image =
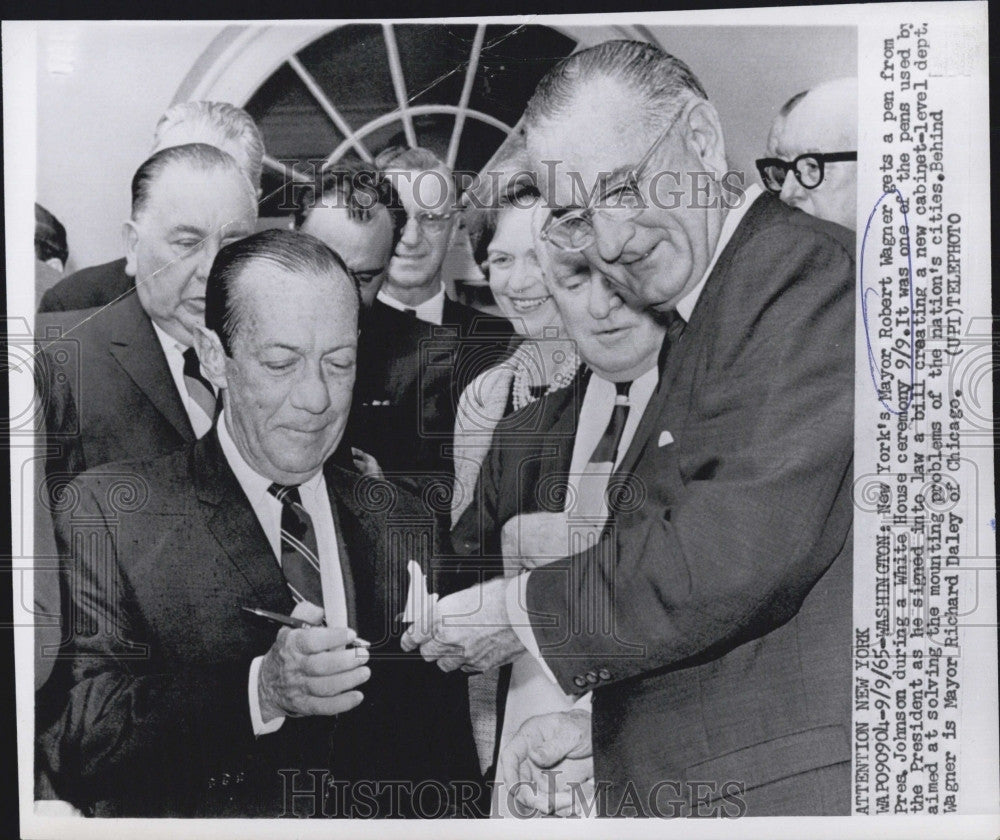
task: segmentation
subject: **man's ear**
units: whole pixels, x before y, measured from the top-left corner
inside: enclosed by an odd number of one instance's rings
[[[728,169],[726,158],[724,137],[717,111],[712,104],[705,100],[695,99],[686,118],[688,127],[687,138],[694,151],[707,168],[715,172],[718,177],[722,177]]]
[[[216,389],[223,389],[227,388],[226,365],[227,357],[217,334],[203,326],[198,326],[194,333],[194,345],[201,365],[210,381]]]
[[[126,261],[126,265],[125,270],[126,274],[132,277],[136,277],[137,271],[137,253],[139,238],[139,234],[135,222],[128,220],[122,224],[122,238]]]

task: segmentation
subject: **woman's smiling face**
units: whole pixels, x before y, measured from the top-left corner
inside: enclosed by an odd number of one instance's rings
[[[551,295],[545,285],[543,273],[536,251],[532,228],[533,209],[528,207],[506,207],[499,212],[495,233],[487,248],[487,259],[490,288],[499,307],[520,335],[530,338],[544,337],[546,327],[560,327],[561,319]]]

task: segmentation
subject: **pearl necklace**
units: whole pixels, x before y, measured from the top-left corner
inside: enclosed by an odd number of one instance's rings
[[[512,387],[513,409],[517,411],[540,398],[531,394],[530,386],[531,372],[528,362],[527,343],[515,353],[511,360],[514,364],[514,370]],[[547,385],[546,395],[566,387],[573,381],[581,361],[575,350],[568,354],[557,351],[553,356],[556,368]],[[530,365],[537,370],[537,363]]]

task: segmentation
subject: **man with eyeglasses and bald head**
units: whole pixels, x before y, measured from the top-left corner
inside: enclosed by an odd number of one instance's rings
[[[524,114],[527,149],[552,212],[542,235],[554,249],[580,253],[632,306],[650,309],[669,324],[655,392],[611,481],[631,482],[630,504],[614,513],[595,544],[507,580],[492,580],[440,599],[432,631],[413,629],[403,638],[444,669],[488,670],[528,651],[566,694],[593,692],[593,711],[574,709],[527,719],[500,756],[500,772],[524,806],[547,814],[573,808],[574,789],[551,789],[562,761],[590,758],[598,816],[732,816],[846,814],[850,811],[854,242],[849,230],[791,209],[755,184],[734,197],[720,119],[699,81],[682,61],[647,43],[614,40],[571,55],[543,77]]]
[[[490,316],[448,298],[442,270],[459,220],[455,183],[449,167],[428,149],[392,147],[378,155],[373,166],[399,199],[392,212],[399,213],[401,226],[384,281],[361,323],[354,404],[346,437],[352,445],[374,457],[386,478],[424,496],[446,525],[450,517],[450,499],[454,470],[452,448],[456,406],[462,390],[479,373],[498,362],[506,353],[512,331],[507,319]]]
[[[767,144],[769,157],[757,160],[756,165],[765,187],[779,196],[787,204],[817,217],[840,224],[852,230],[856,229],[857,203],[857,78],[843,78],[826,82],[794,96],[785,103],[772,125]]]

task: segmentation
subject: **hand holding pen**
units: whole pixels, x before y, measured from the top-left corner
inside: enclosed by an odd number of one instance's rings
[[[369,657],[367,643],[359,639],[353,629],[345,627],[330,628],[322,625],[323,610],[315,605],[304,602],[297,605],[291,616],[268,612],[264,617],[282,625],[272,646],[264,657],[260,667],[258,686],[261,716],[264,723],[281,716],[336,715],[351,710],[363,701],[364,695],[357,688],[370,678],[371,673],[366,664]],[[257,615],[266,612],[253,607],[246,610]],[[305,626],[291,627],[291,622],[304,622]]]

